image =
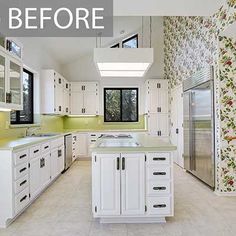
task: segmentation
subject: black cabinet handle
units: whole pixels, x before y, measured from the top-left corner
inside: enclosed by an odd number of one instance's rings
[[[153,161],[165,161],[167,159],[164,157],[155,157],[154,156]]]
[[[18,158],[20,159],[24,158],[28,155],[25,154],[23,155],[22,155]]]
[[[62,155],[62,150],[58,150],[58,157],[61,157]]]
[[[117,157],[117,170],[121,169],[120,168],[120,159],[121,158]]]
[[[179,129],[177,127],[176,132],[177,135],[179,133]]]
[[[21,200],[20,198],[20,202],[21,202],[27,199],[27,195],[25,195]]]
[[[59,105],[59,111],[63,110],[62,109],[61,105],[60,107]]]
[[[34,151],[34,154],[40,151],[38,150],[40,149],[38,149]]]
[[[167,172],[153,172],[153,175],[162,175],[162,176],[167,174],[165,173]]]
[[[153,190],[166,190],[166,187],[153,187]]]
[[[24,168],[23,168],[20,170],[18,171],[21,173],[27,169],[25,166]]]
[[[166,204],[156,204],[158,205],[153,205],[153,208],[165,208],[166,206]]]
[[[49,147],[50,146],[45,146],[44,149],[48,149]]]
[[[125,158],[123,156],[122,161],[122,170],[125,170]]]
[[[24,181],[20,183],[20,186],[24,185],[26,182],[27,184],[27,180],[24,180]]]

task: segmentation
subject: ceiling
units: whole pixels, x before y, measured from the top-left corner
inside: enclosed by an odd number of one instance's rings
[[[154,15],[159,16],[166,15],[175,15],[188,16],[197,15],[199,16],[212,15],[218,10],[225,0],[144,0],[114,0],[114,15],[119,15],[123,17],[116,16],[113,21],[114,33],[113,38],[102,38],[101,46],[110,46],[121,38],[128,36],[133,33],[138,31],[141,27],[142,23],[141,16],[147,16]],[[44,48],[61,64],[66,64],[82,57],[93,50],[96,46],[96,38],[62,38],[59,37],[55,38],[33,38],[35,44],[40,45]],[[121,34],[122,29],[126,33]]]
[[[214,14],[227,0],[127,0],[114,0],[114,15],[117,16],[148,16],[152,15],[161,16],[210,16]]]

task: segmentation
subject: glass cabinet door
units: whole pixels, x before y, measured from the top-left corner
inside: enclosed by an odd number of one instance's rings
[[[15,62],[11,61],[10,60],[9,81],[9,89],[11,96],[11,102],[12,104],[21,105],[22,93],[22,69],[21,65]]]
[[[5,74],[6,70],[5,61],[6,61],[5,57],[0,54],[0,103],[5,103],[5,86],[6,72]]]

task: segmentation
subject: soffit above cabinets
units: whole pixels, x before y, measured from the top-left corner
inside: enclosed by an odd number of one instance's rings
[[[114,0],[114,15],[117,16],[151,16],[149,15],[156,16],[212,16],[227,0],[144,0],[146,1],[140,0]]]
[[[94,61],[99,72],[101,77],[143,77],[151,66],[153,62],[153,48],[94,48]]]

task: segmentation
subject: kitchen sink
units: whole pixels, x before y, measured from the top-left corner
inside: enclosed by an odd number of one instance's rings
[[[57,133],[47,133],[43,134],[34,134],[30,136],[27,137],[52,137],[58,135]]]

